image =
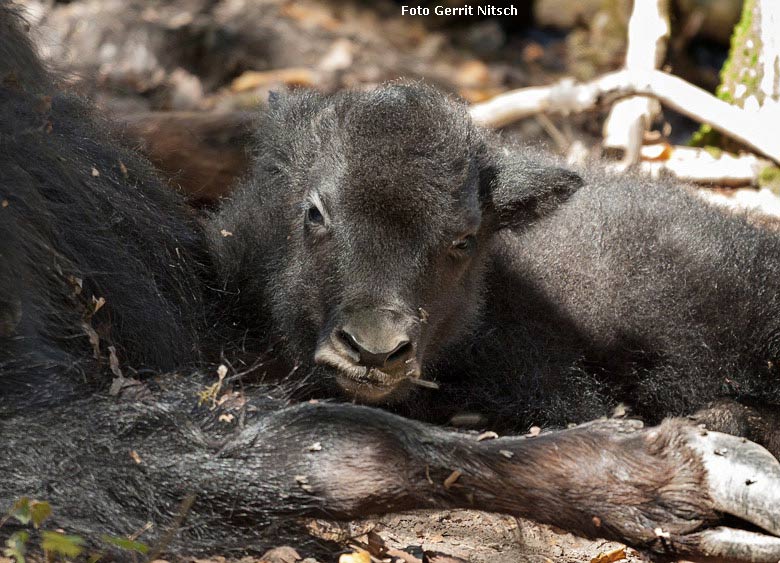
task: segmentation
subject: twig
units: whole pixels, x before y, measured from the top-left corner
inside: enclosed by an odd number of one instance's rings
[[[636,71],[650,71],[659,68],[665,56],[667,41],[669,37],[669,0],[643,0],[634,3],[628,26],[628,42],[625,65],[625,70]],[[644,97],[635,97],[619,101],[612,108],[603,129],[605,147],[625,149],[623,164],[629,166],[638,163],[644,134],[660,111],[660,106],[657,100]]]
[[[770,164],[766,160],[759,158],[752,154],[745,154],[736,156],[725,152],[717,156],[711,154],[704,149],[684,146],[668,147],[669,157],[661,159],[654,159],[652,153],[655,148],[651,145],[642,148],[642,160],[639,164],[639,169],[652,177],[658,177],[663,174],[669,174],[681,181],[702,184],[733,187],[746,186],[753,184],[761,169]]]
[[[678,77],[659,71],[636,72],[624,70],[606,74],[590,82],[578,84],[568,78],[548,87],[536,87],[517,90],[500,95],[486,102],[472,106],[471,115],[476,122],[488,127],[499,127],[540,112],[557,112],[566,114],[593,109],[608,97],[621,97],[637,95],[656,97],[665,105],[695,120],[709,124],[715,129],[747,145],[776,162],[780,163],[780,138],[773,123],[766,123],[754,112],[749,112],[723,101]]]

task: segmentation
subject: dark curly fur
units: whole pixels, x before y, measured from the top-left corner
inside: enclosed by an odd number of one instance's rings
[[[0,330],[0,379],[4,395],[13,394],[13,404],[59,400],[67,397],[78,383],[94,378],[99,364],[108,365],[107,347],[114,345],[120,363],[139,369],[170,370],[197,362],[205,325],[201,270],[206,262],[202,231],[180,197],[161,188],[148,163],[112,140],[108,125],[93,116],[89,107],[78,97],[61,93],[55,80],[46,75],[33,55],[27,37],[14,26],[7,6],[3,6],[0,20],[4,33],[0,46],[0,197],[2,201],[0,229],[0,254],[3,258],[1,316],[5,330]],[[100,350],[90,344],[89,335],[94,330],[100,339]],[[94,301],[103,298],[106,304],[93,315]]]

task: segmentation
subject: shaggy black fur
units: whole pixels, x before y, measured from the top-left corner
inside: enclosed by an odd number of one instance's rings
[[[0,380],[4,396],[13,395],[12,404],[58,401],[73,393],[75,386],[96,376],[98,364],[108,365],[108,346],[114,346],[120,365],[163,370],[189,365],[198,360],[201,335],[205,326],[200,271],[205,262],[202,232],[180,197],[161,188],[148,163],[111,140],[107,125],[93,116],[83,100],[60,91],[54,80],[44,73],[25,36],[15,25],[7,6],[0,7],[0,198],[0,253],[2,257],[0,311]],[[106,304],[93,313],[100,298]]]
[[[756,228],[744,218],[726,214],[703,203],[697,196],[677,186],[635,177],[616,178],[583,172],[587,182],[566,204],[522,233],[505,231],[495,247],[484,323],[464,355],[455,356],[436,371],[445,384],[441,390],[464,408],[531,423],[559,425],[600,415],[621,401],[648,421],[658,422],[663,416],[691,414],[721,397],[732,397],[750,404],[780,405],[780,378],[777,371],[780,323],[775,312],[780,304],[780,240],[775,233]]]
[[[149,382],[144,402],[109,397],[110,372],[136,376],[202,365],[201,349],[213,355],[236,341],[251,353],[280,338],[282,358],[315,388],[340,389],[374,403],[406,398],[399,409],[437,420],[463,408],[480,410],[507,426],[586,419],[624,400],[651,417],[693,410],[718,395],[746,396],[767,406],[778,403],[774,317],[779,250],[776,237],[712,210],[674,188],[592,177],[581,190],[581,176],[537,160],[505,153],[494,138],[472,126],[462,106],[426,86],[398,85],[328,98],[302,93],[277,101],[260,126],[254,175],[203,231],[180,197],[162,188],[146,162],[118,144],[85,102],[69,94],[40,66],[12,8],[0,2],[0,431],[0,504],[7,507],[24,495],[53,502],[55,525],[97,541],[101,533],[133,534],[152,521],[145,542],[162,537],[188,492],[198,496],[170,549],[189,552],[259,550],[279,542],[306,542],[297,517],[311,515],[350,518],[409,508],[467,506],[527,515],[582,533],[614,538],[659,551],[718,519],[704,487],[703,465],[687,444],[691,429],[674,420],[648,432],[592,425],[531,440],[512,438],[486,442],[367,407],[331,404],[286,404],[282,387],[256,384],[236,394],[227,382],[201,407],[194,396],[212,378],[172,375]],[[761,440],[754,427],[777,431],[752,411],[734,411],[727,426]],[[409,380],[434,377],[442,383],[441,391],[419,391]],[[356,346],[379,347],[390,338],[396,350],[355,350]],[[672,534],[670,541],[658,540],[656,526]],[[378,362],[382,370],[365,371],[365,361]],[[454,486],[448,479],[456,468],[461,474]]]

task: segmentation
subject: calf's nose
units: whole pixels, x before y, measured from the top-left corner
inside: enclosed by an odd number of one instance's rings
[[[392,339],[378,342],[368,338],[356,331],[343,328],[339,331],[338,336],[351,353],[355,354],[359,363],[364,366],[382,368],[393,367],[407,360],[413,354],[413,347],[409,339],[404,335],[395,335]]]

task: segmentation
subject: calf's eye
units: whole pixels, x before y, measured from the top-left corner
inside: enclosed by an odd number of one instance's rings
[[[456,240],[452,244],[451,249],[458,254],[468,254],[472,252],[476,246],[476,235],[469,235]]]
[[[306,212],[306,222],[311,225],[318,226],[324,226],[324,217],[322,213],[317,206],[312,204],[308,208]]]

